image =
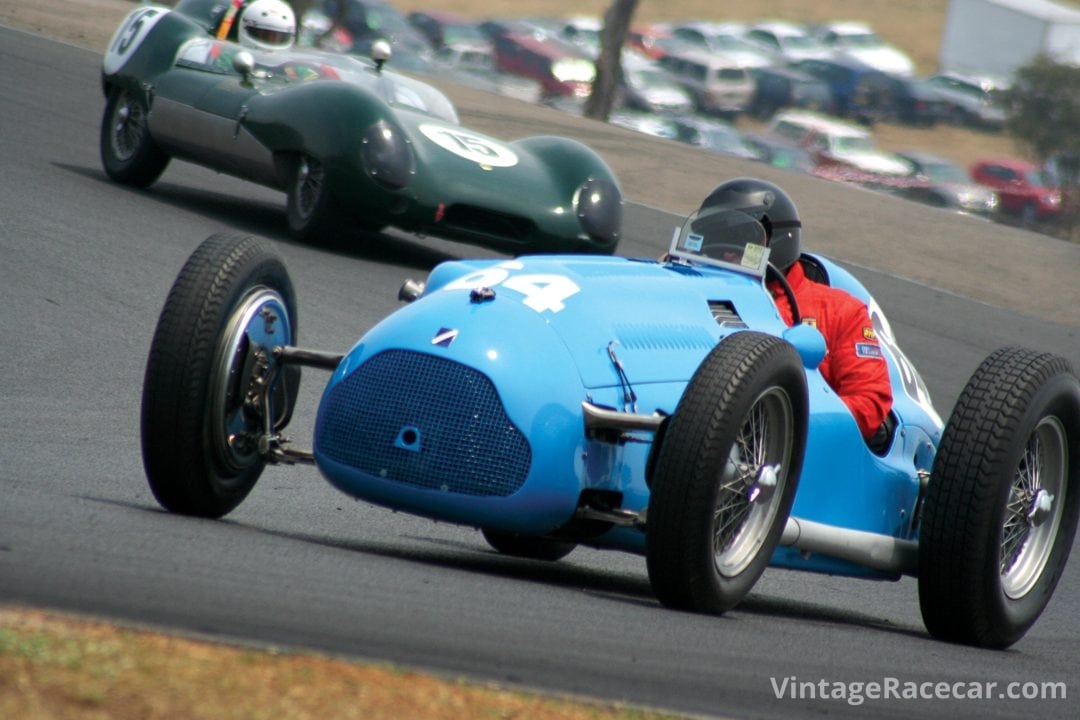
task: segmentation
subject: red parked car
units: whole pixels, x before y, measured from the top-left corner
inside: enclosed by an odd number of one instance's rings
[[[1039,220],[1054,218],[1060,214],[1062,209],[1062,194],[1060,189],[1053,186],[1043,171],[1035,164],[1017,158],[993,158],[978,161],[971,166],[970,175],[975,182],[994,189],[999,197],[1001,210],[1019,216],[1025,224],[1031,224]]]

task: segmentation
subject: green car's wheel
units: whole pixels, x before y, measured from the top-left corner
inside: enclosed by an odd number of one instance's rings
[[[290,232],[296,239],[309,243],[328,242],[343,230],[342,214],[330,188],[325,168],[321,162],[311,156],[297,155],[291,162],[287,189],[287,219]]]
[[[103,166],[108,176],[119,183],[142,188],[147,187],[158,179],[171,159],[156,144],[150,135],[147,120],[148,109],[141,97],[120,87],[114,87],[109,95],[104,111],[100,133],[100,152]]]
[[[924,622],[932,635],[945,640],[993,648],[1005,648],[1019,640],[1045,609],[1068,559],[1080,511],[1080,384],[1065,358],[1018,348],[1004,348],[990,355],[974,373],[961,394],[942,436],[924,503],[919,545],[919,599]]]
[[[547,538],[523,535],[487,529],[483,529],[482,534],[492,548],[503,554],[525,558],[550,561],[556,561],[566,556],[576,547],[575,543]]]
[[[143,461],[150,488],[161,506],[175,513],[218,518],[235,508],[251,490],[267,462],[265,445],[261,442],[269,429],[280,429],[288,420],[298,392],[300,375],[298,366],[281,367],[271,352],[275,346],[296,344],[296,294],[282,261],[256,238],[221,233],[208,238],[195,250],[176,279],[163,308],[151,346],[144,381],[141,420]],[[269,397],[269,418],[263,398]]]
[[[646,556],[649,578],[656,595],[665,606],[698,612],[723,613],[742,600],[765,569],[778,543],[793,504],[805,449],[808,418],[808,404],[805,371],[796,349],[784,340],[761,333],[745,331],[728,336],[713,349],[692,377],[664,434],[654,474],[647,519]]]

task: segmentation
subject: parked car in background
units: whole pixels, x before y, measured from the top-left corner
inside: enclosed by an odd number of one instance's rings
[[[900,124],[927,127],[950,121],[952,106],[945,96],[923,78],[890,76],[881,119]]]
[[[1062,194],[1060,189],[1053,186],[1045,173],[1036,164],[1017,158],[999,157],[978,160],[971,166],[970,175],[975,182],[993,189],[999,196],[1001,210],[1019,217],[1026,225],[1056,217],[1062,212]]]
[[[768,120],[778,111],[785,108],[802,108],[829,113],[833,107],[832,93],[828,84],[823,80],[791,67],[777,65],[765,67],[755,68],[751,71],[754,82],[754,90],[747,114],[759,120]]]
[[[742,137],[743,141],[755,154],[757,160],[779,168],[800,172],[810,172],[814,166],[813,157],[802,147],[788,139],[769,132],[755,132],[749,133],[743,132]]]
[[[717,153],[753,160],[758,158],[756,154],[743,140],[741,133],[729,123],[714,119],[695,116],[683,116],[672,119],[679,141]]]
[[[776,114],[769,126],[770,131],[797,143],[811,154],[816,166],[850,168],[869,175],[903,177],[911,175],[911,165],[894,154],[879,149],[868,131],[860,126],[806,111],[789,110]]]
[[[626,46],[648,57],[658,60],[671,52],[689,49],[688,45],[675,37],[666,23],[658,23],[650,25],[636,26],[629,29],[626,40]]]
[[[658,113],[684,114],[692,112],[695,106],[694,99],[686,88],[681,85],[655,61],[633,51],[623,50],[622,65],[623,74],[616,105],[645,112]]]
[[[742,113],[749,106],[754,90],[754,82],[748,70],[723,54],[691,50],[666,55],[659,61],[662,67],[671,74],[676,81],[689,91],[695,102],[696,109],[702,113],[732,118]]]
[[[437,51],[434,56],[432,76],[462,85],[535,104],[541,102],[543,95],[543,90],[539,80],[500,71],[496,66],[492,52],[466,46],[447,46]]]
[[[345,4],[344,28],[351,35],[352,45],[348,52],[366,57],[370,56],[372,43],[382,38],[390,42],[394,55],[394,63],[397,68],[425,72],[429,70],[433,49],[427,38],[412,26],[401,11],[384,0],[325,0],[320,7],[323,13],[331,18],[337,18],[341,2]]]
[[[832,50],[823,45],[818,39],[809,34],[803,25],[786,21],[772,20],[755,23],[748,26],[744,37],[749,42],[763,49],[770,54],[776,62],[794,62],[806,59],[828,59],[833,55]]]
[[[1000,202],[996,191],[975,182],[965,170],[955,163],[940,156],[920,151],[901,151],[896,154],[911,164],[914,176],[923,182],[907,186],[901,194],[909,199],[936,207],[949,208],[990,217],[997,211]]]
[[[871,124],[887,114],[894,81],[890,76],[856,60],[839,58],[828,59],[810,58],[791,63],[790,67],[802,73],[818,78],[827,84],[831,94],[829,113],[866,124]]]
[[[511,32],[494,37],[495,63],[498,70],[537,80],[541,85],[544,100],[561,96],[576,98],[587,98],[591,92],[596,69],[594,62],[577,47],[553,37],[539,37],[535,34],[527,35]]]
[[[940,73],[931,76],[927,79],[928,84],[940,93],[950,105],[950,117],[955,124],[999,131],[1005,124],[1005,111],[1002,100],[1002,89],[991,80],[954,73]]]
[[[768,66],[774,62],[774,53],[746,40],[744,36],[747,28],[744,24],[727,22],[723,23],[704,21],[689,21],[680,23],[673,23],[668,26],[672,37],[677,41],[684,43],[690,48],[711,53],[722,53],[743,67],[752,68]]]
[[[579,47],[589,56],[595,58],[599,56],[601,43],[600,35],[603,28],[602,22],[598,17],[590,16],[575,16],[566,19],[559,24],[558,31],[558,37]]]
[[[896,47],[885,42],[867,23],[849,21],[822,24],[816,27],[815,34],[822,44],[831,49],[838,55],[851,58],[888,74],[904,77],[911,77],[915,71],[914,63],[908,55]]]
[[[492,50],[492,44],[490,39],[479,27],[477,23],[469,18],[451,12],[438,10],[425,10],[408,13],[407,21],[422,34],[436,51],[446,48],[486,49],[489,54]]]

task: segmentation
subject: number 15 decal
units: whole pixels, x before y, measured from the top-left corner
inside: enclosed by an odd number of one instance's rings
[[[530,274],[512,275],[510,271],[523,269],[520,261],[507,261],[462,277],[445,286],[445,290],[470,290],[481,287],[493,287],[500,285],[523,295],[523,304],[537,312],[551,311],[558,312],[565,308],[565,300],[580,292],[580,288],[568,276],[553,274]]]
[[[133,51],[138,48],[152,28],[171,11],[165,8],[143,7],[131,11],[111,39],[104,59],[103,68],[106,75],[114,74],[119,71]]]

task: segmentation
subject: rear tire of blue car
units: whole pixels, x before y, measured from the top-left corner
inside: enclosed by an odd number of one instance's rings
[[[100,152],[102,163],[107,175],[116,182],[135,187],[144,188],[154,183],[166,168],[170,159],[156,144],[150,134],[147,122],[148,108],[144,100],[132,92],[120,87],[114,87],[109,93],[104,112],[100,132]]]
[[[651,586],[663,605],[677,609],[718,614],[731,609],[746,596],[769,563],[790,514],[803,461],[808,425],[808,396],[804,366],[794,347],[778,337],[746,330],[726,337],[711,351],[691,379],[664,434],[655,467],[647,516],[646,559]]]
[[[922,615],[928,631],[938,639],[1000,650],[1018,642],[1043,612],[1066,565],[1080,514],[1080,382],[1066,359],[1050,354],[1014,347],[997,350],[980,365],[963,390],[943,432],[923,506],[919,544],[918,590]]]
[[[277,430],[287,424],[298,393],[300,374],[298,366],[280,366],[272,355],[273,346],[296,344],[296,301],[292,283],[280,258],[257,238],[218,233],[204,241],[191,255],[175,281],[161,313],[151,346],[145,373],[141,413],[142,450],[144,467],[151,491],[164,509],[180,514],[217,518],[233,510],[250,492],[268,461],[264,440],[268,427]],[[262,387],[272,410],[264,411]]]
[[[524,535],[488,529],[483,529],[482,533],[485,539],[492,548],[503,554],[523,558],[550,561],[557,561],[566,556],[576,548],[576,543],[548,538]]]

